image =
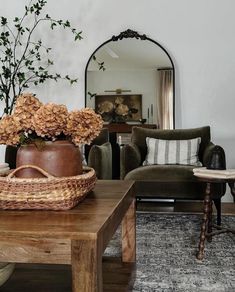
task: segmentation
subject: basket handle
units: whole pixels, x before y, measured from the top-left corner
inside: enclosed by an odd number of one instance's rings
[[[41,168],[37,166],[33,165],[23,165],[17,168],[8,175],[7,178],[12,178],[19,170],[27,168],[32,168],[38,171],[46,177],[49,178],[54,177],[47,172]]]

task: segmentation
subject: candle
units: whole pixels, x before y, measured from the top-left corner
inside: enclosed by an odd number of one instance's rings
[[[153,116],[153,104],[151,104],[151,116]]]
[[[149,118],[149,109],[148,107],[147,114],[148,120]]]

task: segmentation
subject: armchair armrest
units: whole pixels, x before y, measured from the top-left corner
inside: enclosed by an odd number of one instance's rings
[[[89,166],[95,169],[96,175],[98,179],[112,179],[112,148],[110,142],[107,142],[101,145],[93,145],[90,150],[88,157],[88,166]]]
[[[128,144],[124,145],[121,149],[120,158],[120,178],[123,180],[127,173],[141,165],[141,156],[140,152],[138,148],[135,144],[131,143],[132,144]]]
[[[219,168],[222,169],[226,168],[225,156],[224,151],[222,147],[214,144],[211,141],[206,147],[203,154],[203,162],[202,160],[203,166],[207,167],[209,165],[212,154],[215,150],[217,150],[217,156],[218,154],[220,159],[217,159],[217,163],[224,164],[222,165],[218,165]],[[220,151],[218,153],[218,151],[219,150],[215,148],[219,148]]]

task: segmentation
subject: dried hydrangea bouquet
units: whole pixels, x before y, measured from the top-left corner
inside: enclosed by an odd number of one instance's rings
[[[21,146],[17,153],[17,166],[24,164],[34,164],[46,170],[50,173],[56,176],[67,176],[81,174],[81,163],[77,159],[81,160],[79,151],[77,146],[84,144],[90,144],[94,138],[98,135],[103,125],[102,117],[89,108],[68,112],[66,105],[60,105],[52,103],[43,104],[31,93],[20,94],[17,100],[13,114],[4,116],[0,121],[0,144]],[[35,172],[27,174],[27,170],[24,170],[24,177],[39,177]],[[63,149],[62,154],[58,155],[58,148],[61,148],[61,144]]]

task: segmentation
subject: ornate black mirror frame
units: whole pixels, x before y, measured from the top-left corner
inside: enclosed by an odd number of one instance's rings
[[[117,41],[128,38],[133,38],[145,41],[149,41],[160,47],[166,54],[168,57],[171,63],[173,72],[173,128],[175,128],[175,67],[171,57],[165,48],[160,44],[156,41],[148,37],[144,34],[140,34],[136,31],[130,30],[132,29],[126,29],[128,30],[122,32],[118,35],[117,36],[113,35],[110,39],[101,44],[91,55],[86,65],[85,72],[85,106],[87,106],[87,72],[89,64],[93,56],[100,48],[108,43],[113,41]]]

